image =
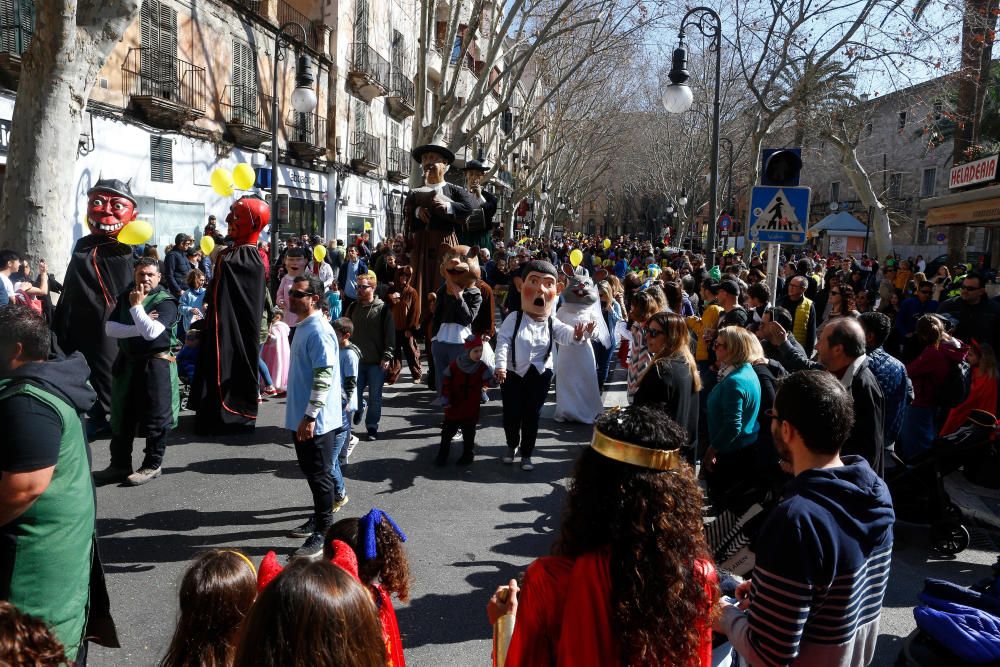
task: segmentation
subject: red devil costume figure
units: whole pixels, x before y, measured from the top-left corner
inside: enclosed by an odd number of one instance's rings
[[[60,347],[67,355],[80,350],[91,369],[90,382],[99,397],[91,414],[98,429],[105,425],[111,402],[111,369],[118,352],[117,340],[105,336],[105,323],[116,305],[118,297],[133,280],[133,256],[131,247],[118,241],[117,237],[126,225],[137,218],[136,202],[128,183],[115,179],[104,179],[97,182],[88,192],[87,220],[90,233],[77,241],[66,273],[63,292],[55,312],[52,325]]]
[[[212,281],[205,296],[207,315],[201,339],[201,353],[188,405],[196,410],[196,431],[200,433],[216,433],[251,428],[255,425],[258,409],[259,385],[258,377],[259,333],[265,301],[265,268],[257,248],[258,235],[269,222],[270,209],[265,201],[257,197],[245,196],[234,202],[226,219],[233,246],[222,250],[216,258]]]

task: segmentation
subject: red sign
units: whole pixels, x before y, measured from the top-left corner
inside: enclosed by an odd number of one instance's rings
[[[998,160],[999,155],[993,155],[976,161],[954,167],[950,170],[949,188],[956,188],[994,180],[997,174]]]

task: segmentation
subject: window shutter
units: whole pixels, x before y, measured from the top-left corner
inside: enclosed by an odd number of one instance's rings
[[[369,13],[367,0],[356,0],[354,34],[354,42],[361,44],[367,44],[368,40],[368,17]]]
[[[173,141],[168,137],[150,135],[150,158],[151,172],[150,176],[152,181],[169,183],[173,183],[172,168],[172,149]]]
[[[256,55],[250,45],[238,39],[233,39],[233,55],[232,102],[235,114],[244,122],[251,122],[248,117],[256,114],[258,101],[257,96]]]

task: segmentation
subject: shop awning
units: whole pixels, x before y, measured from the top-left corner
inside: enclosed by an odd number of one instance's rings
[[[867,233],[867,226],[847,211],[841,211],[829,215],[811,227],[807,230],[814,235],[820,232],[826,232],[831,235],[848,236],[854,236],[858,235],[863,236]]]
[[[984,225],[1000,225],[1000,186],[993,186],[971,189],[921,201],[921,205],[927,208],[927,215],[925,223],[927,227],[957,224]]]

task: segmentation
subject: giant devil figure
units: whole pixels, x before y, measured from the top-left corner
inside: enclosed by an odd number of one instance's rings
[[[201,338],[201,351],[189,404],[197,413],[195,427],[198,433],[216,433],[253,428],[258,414],[259,382],[258,378],[259,334],[265,303],[265,268],[257,248],[258,236],[269,222],[270,210],[265,200],[252,196],[245,196],[233,203],[226,220],[233,245],[218,253],[205,300],[207,314]]]
[[[90,233],[76,242],[66,274],[62,293],[53,318],[52,327],[60,347],[67,355],[79,350],[84,356],[91,370],[90,381],[98,397],[91,414],[98,429],[105,425],[111,402],[111,369],[118,352],[117,341],[105,335],[105,323],[116,305],[118,297],[133,280],[133,255],[131,247],[118,241],[117,237],[124,227],[137,218],[136,201],[128,183],[115,179],[101,179],[88,191],[87,220]]]

